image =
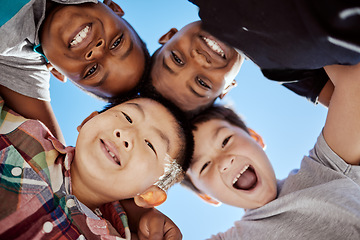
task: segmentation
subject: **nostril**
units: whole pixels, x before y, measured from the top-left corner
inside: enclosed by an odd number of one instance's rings
[[[90,51],[87,55],[87,56],[89,59],[92,55],[92,51]]]
[[[120,132],[117,132],[116,135],[116,137],[120,138]]]
[[[125,141],[124,144],[127,149],[129,144],[128,143],[128,142]]]
[[[103,40],[100,40],[96,45],[96,47],[98,47],[102,45],[103,44]]]

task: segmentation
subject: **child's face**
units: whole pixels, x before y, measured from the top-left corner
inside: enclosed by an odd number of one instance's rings
[[[200,21],[189,24],[173,35],[174,32],[166,37],[167,41],[160,50],[157,55],[152,70],[151,75],[154,87],[165,97],[171,100],[179,107],[185,111],[192,111],[213,102],[222,92],[226,86],[230,85],[239,71],[242,61],[241,56],[237,53],[235,49],[221,42],[202,29]]]
[[[173,159],[179,151],[181,142],[177,129],[178,125],[173,117],[165,107],[152,100],[143,98],[131,100],[110,109],[92,118],[81,127],[77,141],[75,153],[75,159],[72,165],[72,175],[76,174],[82,181],[86,185],[106,202],[133,197],[139,193],[141,193],[155,183],[164,172],[167,154]]]
[[[214,119],[198,125],[198,130],[194,131],[195,145],[193,161],[187,173],[195,186],[201,191],[226,204],[247,209],[256,208],[262,206],[275,198],[277,192],[275,175],[269,160],[261,147],[250,135],[240,128],[232,125],[226,121]]]
[[[140,40],[135,33],[121,17],[121,13],[116,13],[103,3],[99,2],[98,4],[62,5],[54,9],[46,18],[42,27],[41,38],[41,42],[45,55],[55,68],[70,79],[80,85],[86,90],[95,94],[101,97],[112,97],[130,90],[134,88],[139,81],[143,73],[145,64],[145,59]]]

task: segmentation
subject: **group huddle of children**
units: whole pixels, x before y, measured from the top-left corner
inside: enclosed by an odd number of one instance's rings
[[[0,127],[0,239],[180,239],[182,234],[171,220],[154,208],[165,201],[167,189],[179,182],[213,205],[219,202],[246,209],[245,216],[226,232],[213,235],[210,239],[360,239],[360,152],[356,146],[360,143],[360,42],[360,4],[356,1],[314,1],[306,0],[240,1],[190,0],[200,8],[199,15],[202,21],[190,23],[179,31],[173,28],[158,40],[162,46],[150,57],[146,45],[123,17],[124,11],[112,0],[21,0],[4,2],[0,14],[0,94],[1,104]],[[278,81],[290,90],[315,102],[320,102],[329,108],[326,123],[313,149],[303,158],[300,169],[291,172],[285,180],[278,181],[268,158],[264,151],[261,136],[247,126],[235,112],[214,102],[236,86],[235,78],[245,58],[251,59],[269,79]],[[84,91],[110,103],[104,110],[94,112],[80,124],[76,147],[64,147],[65,141],[50,104],[49,84],[50,72],[62,82],[67,78]]]

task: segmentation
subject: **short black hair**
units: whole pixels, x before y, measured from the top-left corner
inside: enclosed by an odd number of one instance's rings
[[[180,164],[185,173],[189,167],[190,161],[192,157],[194,148],[194,140],[190,123],[186,117],[184,112],[170,101],[160,96],[149,95],[143,94],[128,95],[126,98],[118,98],[107,105],[101,112],[103,112],[117,105],[130,100],[140,98],[146,98],[151,99],[163,105],[174,118],[178,126],[177,129],[180,140],[180,144],[181,144],[179,152],[175,158],[178,164]]]
[[[193,130],[197,130],[197,125],[214,119],[223,120],[230,123],[231,124],[240,128],[247,132],[249,135],[249,131],[246,125],[240,116],[235,112],[231,109],[222,105],[218,104],[214,104],[214,105],[210,107],[198,114],[194,116],[191,120],[191,125]]]

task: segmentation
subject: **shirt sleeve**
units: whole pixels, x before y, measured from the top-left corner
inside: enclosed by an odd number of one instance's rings
[[[324,139],[323,133],[321,133],[314,148],[310,152],[309,156],[312,160],[316,161],[325,166],[337,172],[339,172],[345,175],[351,179],[357,184],[360,185],[360,166],[351,165],[346,162],[338,155],[334,152],[326,142],[325,137]]]
[[[10,89],[23,95],[45,101],[50,101],[50,93],[49,88],[50,74],[46,67],[45,63],[38,60],[32,60],[23,58],[13,57],[0,56],[0,70],[1,74],[0,79],[0,84]],[[37,54],[37,59],[41,56],[34,52],[33,54]]]
[[[219,233],[215,235],[213,235],[209,238],[206,240],[227,240],[240,239],[237,233],[237,231],[236,227],[233,227],[224,232]]]
[[[274,69],[261,69],[264,76],[267,78],[278,82],[285,87],[297,94],[303,97],[316,104],[317,104],[318,97],[321,91],[325,85],[329,78],[324,69],[320,68],[321,69],[305,70],[298,70],[286,69],[282,70]]]

